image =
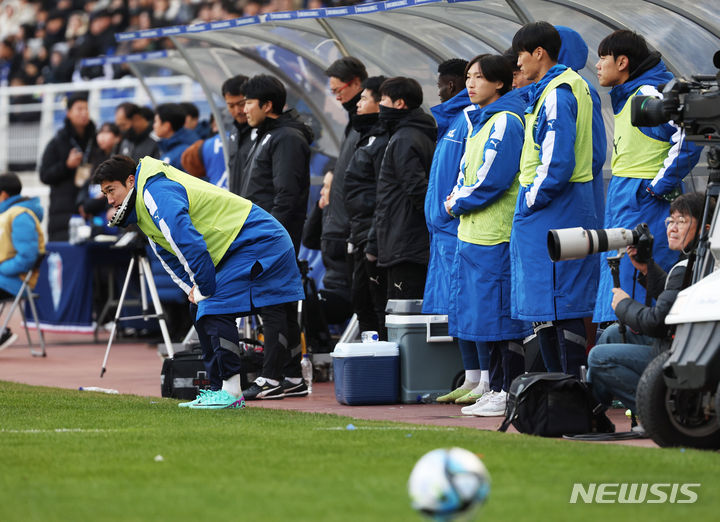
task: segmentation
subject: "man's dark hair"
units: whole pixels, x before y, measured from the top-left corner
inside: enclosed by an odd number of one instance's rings
[[[467,61],[459,58],[452,58],[441,63],[438,67],[437,71],[440,76],[449,76],[464,79],[464,75],[466,70]]]
[[[556,28],[551,24],[545,21],[540,21],[527,24],[520,28],[513,37],[512,48],[518,54],[523,51],[531,53],[537,48],[540,47],[544,49],[552,61],[557,61],[562,42],[559,34]]]
[[[264,105],[269,100],[272,104],[272,114],[281,115],[286,102],[286,89],[280,80],[274,76],[268,75],[256,75],[249,79],[242,85],[241,92],[247,99],[257,99],[260,105]]]
[[[98,184],[105,182],[109,182],[118,181],[124,184],[130,175],[135,174],[137,166],[134,160],[127,156],[116,154],[109,159],[103,162],[97,167],[93,176],[93,183]]]
[[[483,76],[490,82],[503,82],[503,87],[497,90],[501,96],[510,91],[512,87],[513,74],[513,70],[505,56],[499,55],[484,54],[474,57],[467,65],[465,71],[466,77],[473,64],[478,63]]]
[[[394,102],[400,99],[404,100],[405,104],[408,109],[414,109],[420,106],[423,101],[423,92],[419,83],[415,79],[404,77],[395,77],[386,80],[380,87],[380,95],[389,97]]]
[[[66,104],[66,110],[70,110],[75,103],[82,101],[87,103],[88,99],[88,93],[83,91],[79,92],[76,92],[67,97]]]
[[[104,122],[100,127],[97,132],[99,133],[102,132],[107,131],[117,136],[121,136],[121,132],[119,128],[115,123],[111,122]]]
[[[373,99],[377,102],[379,102],[381,98],[380,92],[380,88],[383,83],[387,78],[384,76],[375,76],[369,77],[363,81],[362,85],[362,89],[368,89],[372,94]]]
[[[179,104],[173,103],[164,103],[166,104],[161,104],[156,107],[156,114],[162,122],[169,122],[171,125],[174,132],[176,132],[184,126],[185,120],[185,112]]]
[[[154,119],[155,113],[152,109],[146,106],[142,106],[144,107],[139,107],[137,114],[141,116],[142,118],[151,123]]]
[[[199,110],[197,106],[193,103],[189,102],[180,102],[179,104],[184,111],[186,115],[196,119],[200,118],[199,117]]]
[[[244,83],[248,80],[248,77],[244,75],[237,75],[226,80],[225,80],[221,88],[221,93],[223,97],[226,95],[237,96],[242,94],[241,88]]]
[[[699,227],[702,220],[705,202],[705,194],[702,192],[693,192],[681,195],[671,202],[670,207],[670,214],[677,212],[682,215],[692,217],[696,219]],[[711,197],[710,201],[709,216],[713,216],[715,207],[715,199]]]
[[[612,55],[615,59],[622,55],[627,56],[629,63],[628,72],[631,73],[644,61],[649,57],[650,51],[644,37],[630,30],[617,30],[604,38],[600,43],[598,47],[598,57]]]
[[[21,193],[22,188],[22,184],[20,179],[16,173],[12,172],[8,172],[0,175],[0,192],[5,191],[10,197],[15,196]]]
[[[352,56],[348,56],[339,59],[332,63],[325,71],[326,77],[336,77],[341,81],[346,83],[351,81],[357,77],[361,82],[368,78],[367,71],[364,64],[358,59]]]
[[[123,113],[124,113],[126,118],[130,119],[138,112],[139,108],[137,105],[131,102],[123,102],[116,107],[116,111],[122,109]]]
[[[520,69],[517,64],[518,60],[518,53],[514,51],[512,46],[503,52],[503,55],[510,65],[513,71],[519,71]]]

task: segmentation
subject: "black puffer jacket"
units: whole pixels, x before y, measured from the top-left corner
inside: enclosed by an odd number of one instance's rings
[[[229,165],[228,188],[234,194],[239,195],[242,189],[243,171],[249,153],[253,144],[252,135],[253,129],[246,123],[242,125],[233,120],[233,129],[229,136],[228,145],[229,149],[228,153]]]
[[[284,113],[277,118],[266,118],[258,128],[257,136],[249,153],[245,166],[240,194],[273,215],[288,231],[297,252],[299,247],[306,214],[310,182],[309,170],[310,144],[313,139],[312,130],[299,120],[297,112],[293,109]]]
[[[371,228],[375,212],[376,202],[377,180],[383,157],[389,138],[384,124],[378,121],[378,114],[368,114],[364,115],[356,115],[353,122],[355,130],[361,134],[354,154],[346,170],[345,179],[345,204],[349,219],[350,229],[350,242],[362,249],[368,240],[368,233]]]
[[[130,157],[137,162],[143,157],[148,156],[155,158],[159,158],[159,149],[156,141],[150,136],[152,131],[152,126],[150,124],[141,134],[136,134],[133,129],[130,129],[120,144],[118,150],[119,154]]]
[[[360,92],[354,98],[343,105],[349,116],[349,122],[346,128],[345,137],[340,149],[333,171],[333,180],[330,190],[329,203],[323,212],[323,223],[322,236],[323,240],[338,240],[344,242],[348,240],[350,233],[350,228],[347,211],[345,207],[345,175],[346,169],[356,149],[360,136],[359,132],[352,127],[352,121],[356,114],[358,101],[360,97]]]
[[[79,189],[75,184],[75,177],[76,169],[70,169],[65,165],[69,154],[72,148],[77,148],[84,152],[84,156],[88,162],[95,143],[95,123],[89,123],[83,136],[81,138],[66,117],[64,127],[60,129],[48,144],[44,150],[39,171],[40,180],[45,184],[50,186],[50,201],[48,215],[48,241],[67,241],[69,236],[68,225],[70,217],[78,212],[76,201]]]
[[[665,320],[681,289],[686,270],[687,260],[683,259],[674,265],[667,274],[652,260],[648,265],[648,273],[646,277],[638,279],[646,287],[648,295],[652,296],[656,301],[655,306],[646,306],[631,298],[627,298],[619,302],[615,310],[617,317],[625,324],[639,333],[661,339],[667,339],[670,334],[669,327],[665,324]]]
[[[429,255],[429,239],[424,214],[424,203],[428,180],[428,174],[433,156],[437,132],[435,120],[419,108],[411,110],[400,110],[381,107],[380,119],[386,123],[390,137],[383,159],[378,179],[375,224],[378,247],[378,265],[388,267],[403,262],[427,264]]]

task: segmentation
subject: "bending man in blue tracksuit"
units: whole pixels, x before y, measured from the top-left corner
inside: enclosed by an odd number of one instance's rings
[[[661,96],[657,89],[658,85],[668,83],[672,78],[658,52],[650,52],[643,37],[629,30],[619,30],[606,37],[598,47],[599,60],[596,66],[601,86],[609,87],[615,120],[613,141],[612,174],[608,189],[604,228],[633,228],[641,222],[647,223],[654,238],[652,258],[663,270],[668,271],[677,260],[677,254],[669,249],[664,222],[669,212],[670,201],[682,191],[682,180],[698,162],[702,148],[685,140],[685,131],[671,122],[655,127],[635,127],[631,125],[631,101],[636,96]],[[613,282],[606,260],[608,253],[602,255],[600,278],[594,315],[595,322],[615,321],[616,317],[611,305]],[[620,262],[620,282],[622,288],[633,289],[635,301],[646,302],[645,289],[635,282],[636,273],[627,255]]]
[[[553,328],[544,328],[539,338],[544,354],[557,349],[562,371],[576,374],[585,360],[586,331],[583,318],[591,316],[594,305],[598,272],[597,261],[592,258],[552,263],[547,252],[546,240],[549,229],[573,227],[592,228],[597,222],[595,196],[593,185],[593,103],[587,84],[574,70],[557,63],[561,42],[559,32],[547,22],[535,22],[522,27],[513,38],[513,50],[518,53],[518,65],[525,77],[534,83],[530,90],[530,104],[526,110],[525,140],[520,165],[520,185],[511,238],[512,286],[512,312],[514,318],[530,321],[553,321]],[[553,362],[545,360],[547,367]]]
[[[234,320],[237,316],[250,314],[255,308],[297,301],[304,296],[293,244],[284,228],[269,214],[249,201],[189,175],[153,158],[144,157],[137,166],[129,157],[115,155],[96,169],[95,179],[111,205],[118,209],[111,223],[122,227],[134,223],[147,235],[154,250],[176,283],[188,295],[206,367],[211,383],[211,390],[201,394],[193,401],[179,405],[199,409],[238,408],[244,405],[240,375],[241,367],[238,331]],[[281,355],[289,361],[289,352]]]

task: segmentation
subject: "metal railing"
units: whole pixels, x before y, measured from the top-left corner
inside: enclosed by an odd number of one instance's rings
[[[186,76],[169,76],[154,78],[144,78],[142,83],[135,78],[125,78],[117,80],[100,80],[72,83],[0,88],[0,171],[6,171],[10,167],[20,170],[34,170],[38,167],[45,147],[63,123],[65,115],[65,98],[71,94],[80,91],[87,91],[91,119],[98,125],[108,121],[114,121],[115,108],[121,103],[128,101],[141,105],[153,105],[157,103],[187,101],[196,103],[206,114],[207,100],[199,85]]]

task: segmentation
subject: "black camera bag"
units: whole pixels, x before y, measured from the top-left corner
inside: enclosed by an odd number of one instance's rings
[[[196,399],[200,389],[210,388],[210,381],[205,368],[200,348],[175,353],[173,358],[164,359],[161,374],[161,396],[166,397],[188,400]]]
[[[511,382],[506,408],[506,417],[498,431],[505,432],[511,423],[519,432],[547,437],[557,437],[595,432],[610,433],[615,431],[615,427],[605,414],[604,409],[594,398],[587,385],[571,375],[560,373],[544,373],[526,373],[519,376]]]

